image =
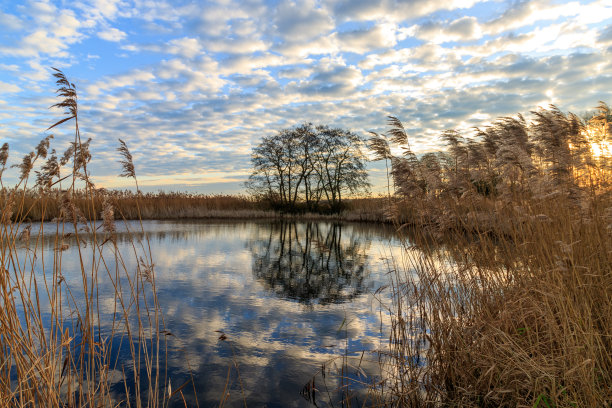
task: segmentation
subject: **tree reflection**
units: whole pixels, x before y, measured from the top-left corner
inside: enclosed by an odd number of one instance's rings
[[[252,242],[250,247],[253,257],[253,272],[255,277],[278,296],[297,300],[302,303],[311,304],[317,303],[322,304],[347,302],[365,291],[364,282],[367,260],[366,249],[370,242],[369,240],[358,239],[357,235],[342,236],[343,226],[339,224],[281,222],[269,226],[269,236],[261,236]]]

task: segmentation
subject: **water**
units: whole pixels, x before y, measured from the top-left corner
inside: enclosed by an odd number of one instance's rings
[[[200,407],[219,406],[225,390],[229,390],[226,406],[241,406],[244,398],[249,407],[307,407],[313,405],[300,394],[324,364],[328,373],[324,384],[317,378],[317,406],[325,406],[341,397],[339,376],[332,375],[335,366],[340,367],[342,355],[357,356],[357,362],[364,351],[362,370],[372,376],[377,375],[372,351],[385,348],[388,340],[387,321],[374,291],[389,282],[387,258],[391,253],[402,251],[389,226],[316,222],[283,223],[279,222],[193,221],[146,221],[144,227],[150,244],[155,266],[159,303],[162,307],[166,328],[169,332],[168,373],[172,387],[177,388],[192,377],[195,385],[183,388],[188,405],[193,404],[194,387]],[[63,274],[68,284],[77,286],[80,279],[76,246],[72,246],[63,252]],[[119,232],[117,242],[121,253],[129,254],[132,242]],[[112,287],[101,278],[101,299],[112,294]],[[123,391],[123,384],[118,382],[112,389],[120,395]],[[183,406],[182,400],[175,396],[170,406]],[[53,247],[48,243],[45,254],[52,257]],[[357,379],[357,368],[346,374]],[[119,354],[120,359],[129,357],[122,350]],[[136,266],[128,261],[128,269]]]

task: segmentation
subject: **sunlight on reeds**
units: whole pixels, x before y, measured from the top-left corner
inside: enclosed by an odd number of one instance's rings
[[[375,159],[391,163],[389,192],[387,212],[404,240],[405,251],[388,259],[389,285],[379,288],[382,307],[391,322],[388,347],[374,354],[349,352],[331,360],[305,385],[302,395],[309,401],[335,401],[331,395],[325,395],[329,376],[340,377],[340,385],[332,392],[340,392],[342,406],[471,407],[604,407],[612,405],[612,206],[612,159],[609,148],[612,132],[611,114],[606,104],[600,103],[597,113],[586,121],[553,108],[533,112],[532,123],[521,116],[502,118],[486,129],[476,129],[475,139],[451,130],[441,134],[449,148],[445,151],[418,156],[411,151],[406,132],[398,118],[390,118],[391,131],[386,135],[372,134],[370,145]],[[379,371],[366,375],[361,367],[377,360]],[[400,147],[406,153],[398,158],[390,154]]]
[[[118,140],[123,176],[133,178],[136,192],[96,189],[88,169],[90,140],[81,140],[76,86],[56,69],[59,102],[53,106],[65,109],[66,116],[48,128],[74,124],[74,140],[61,155],[53,147],[53,136],[47,136],[17,164],[8,166],[9,144],[0,147],[0,406],[110,407],[114,406],[163,407],[175,398],[187,405],[183,392],[194,384],[173,384],[165,364],[166,342],[174,335],[166,330],[156,294],[155,265],[142,219],[290,217],[394,222],[406,245],[402,256],[388,259],[389,284],[374,292],[391,327],[388,346],[375,352],[349,352],[348,321],[338,329],[347,331],[345,353],[323,364],[319,373],[305,385],[301,395],[315,403],[322,392],[341,394],[342,405],[431,407],[454,406],[494,407],[539,406],[559,407],[608,406],[612,403],[612,203],[611,111],[602,102],[588,121],[553,107],[532,112],[531,122],[521,116],[502,118],[469,136],[450,129],[440,136],[447,144],[447,151],[417,155],[410,149],[409,136],[398,118],[390,117],[388,135],[371,134],[370,146],[376,160],[386,160],[389,178],[387,197],[352,199],[343,214],[278,214],[251,197],[178,193],[144,193],[139,189],[134,164],[126,142]],[[228,390],[237,382],[242,392],[241,404],[247,404],[232,341],[221,331],[219,339],[231,348],[233,358],[223,390],[219,390],[221,407],[228,402]],[[117,244],[117,224],[129,219],[141,222],[122,224],[131,251],[122,254]],[[7,166],[16,168],[17,182],[10,188],[1,180]],[[76,249],[77,260],[65,258],[66,249]],[[101,282],[111,283],[112,294],[100,291]]]

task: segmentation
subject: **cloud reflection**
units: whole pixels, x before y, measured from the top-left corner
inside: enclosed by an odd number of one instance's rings
[[[382,252],[392,247],[399,248],[398,242],[393,240],[392,229],[381,226],[321,223],[209,222],[167,222],[144,222],[155,264],[159,301],[162,306],[169,337],[168,374],[174,390],[189,379],[192,372],[200,407],[219,406],[230,370],[228,406],[240,405],[243,397],[233,362],[238,366],[248,406],[311,406],[299,395],[302,388],[326,361],[343,354],[348,347],[349,353],[383,348],[387,341],[385,313],[378,313],[379,305],[371,293],[387,281],[385,263],[380,259]],[[67,283],[77,286],[79,277],[75,249],[72,245],[64,253]],[[100,297],[108,307],[101,318],[107,322],[112,316],[112,286],[101,279]],[[121,231],[117,236],[118,248],[126,255],[130,249],[130,242]],[[189,405],[194,404],[193,387],[183,389]],[[120,399],[124,384],[117,383],[113,388]],[[128,359],[127,346],[118,351],[120,358]],[[327,386],[336,389],[338,379],[330,379]],[[170,406],[184,406],[179,397]],[[127,270],[135,269],[135,263],[127,261]],[[221,341],[219,331],[223,331],[228,339]],[[120,365],[129,368],[129,361],[125,360]]]

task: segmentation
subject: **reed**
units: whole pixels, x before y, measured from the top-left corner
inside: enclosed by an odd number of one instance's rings
[[[138,220],[139,216],[137,209],[140,208],[140,218],[153,220],[168,219],[274,219],[282,218],[303,219],[322,219],[355,221],[390,222],[384,201],[377,197],[346,199],[346,210],[338,214],[323,214],[310,212],[285,214],[271,209],[266,202],[261,202],[250,196],[240,195],[208,194],[199,194],[176,192],[139,193],[128,190],[110,190],[99,188],[88,191],[76,189],[70,202],[83,214],[88,214],[87,207],[91,205],[95,214],[100,214],[105,207],[105,203],[112,203],[115,219]],[[36,187],[22,191],[23,206],[28,209],[26,218],[30,221],[41,221],[44,213],[45,219],[59,218],[65,193],[59,188],[47,189],[43,193]],[[8,188],[0,196],[0,205],[4,205],[3,197],[8,197]]]
[[[390,266],[392,301],[388,309],[392,322],[389,348],[380,352],[382,380],[371,386],[372,400],[384,406],[564,407],[609,406],[612,402],[612,211],[611,154],[603,148],[595,155],[594,143],[609,147],[611,131],[607,106],[600,104],[600,113],[586,123],[555,109],[536,112],[534,122],[505,118],[480,134],[481,142],[467,141],[456,132],[446,132],[450,150],[441,154],[416,158],[408,148],[406,157],[390,158],[396,194],[391,202],[406,243],[406,257]],[[392,120],[394,140],[404,143],[401,122]],[[599,132],[596,140],[587,140],[593,129]]]
[[[152,407],[164,406],[174,395],[166,386],[164,362],[165,338],[163,334],[163,321],[156,295],[154,263],[147,240],[132,239],[130,253],[121,253],[115,241],[115,209],[110,201],[98,202],[96,192],[88,167],[91,156],[88,149],[89,141],[82,141],[79,129],[77,91],[60,70],[55,72],[60,100],[55,106],[65,109],[66,116],[48,129],[71,122],[74,126],[74,140],[60,159],[51,147],[52,136],[48,136],[18,164],[19,181],[13,188],[3,187],[0,193],[2,203],[0,220],[0,405],[20,407],[45,406],[68,407],[100,407],[121,406]],[[5,144],[0,151],[0,163],[3,172],[7,163],[9,146]],[[63,256],[68,248],[76,257],[77,271],[69,268],[74,261]],[[119,350],[127,351],[130,358],[119,362],[117,357]],[[100,288],[102,281],[111,286],[113,294],[104,293]],[[50,222],[34,226],[29,222],[32,218]],[[46,159],[34,177],[33,168]],[[125,392],[116,392],[116,386],[122,382]],[[63,183],[62,191],[53,188]],[[136,181],[133,164],[131,176]],[[35,189],[29,188],[35,178]]]

